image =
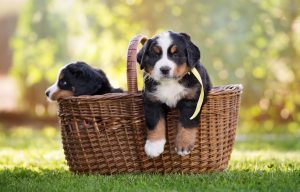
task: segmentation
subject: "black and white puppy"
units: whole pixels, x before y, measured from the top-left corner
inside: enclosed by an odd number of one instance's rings
[[[83,62],[77,61],[78,62],[71,63],[66,65],[60,69],[57,80],[52,86],[47,89],[45,93],[49,100],[55,101],[56,100],[70,96],[91,95],[99,95],[107,93],[114,93],[123,92],[122,89],[116,89],[112,87],[108,79],[103,71],[99,69],[95,69]]]
[[[201,87],[200,83],[190,71],[195,67],[200,74],[202,79],[204,91],[204,104],[208,93],[211,88],[211,84],[210,79],[204,66],[200,64],[200,52],[197,46],[191,41],[190,36],[184,33],[177,33],[169,31],[161,33],[146,41],[142,48],[137,55],[137,59],[141,69],[144,69],[144,89],[143,94],[146,125],[148,129],[147,139],[145,146],[145,152],[150,157],[158,157],[164,150],[164,146],[166,142],[166,114],[169,108],[177,107],[180,113],[178,130],[175,143],[177,154],[183,156],[188,154],[193,150],[199,124],[200,112],[194,119],[190,120],[196,108],[197,102],[199,98]]]

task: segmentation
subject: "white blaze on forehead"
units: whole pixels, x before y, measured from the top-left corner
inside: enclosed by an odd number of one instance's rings
[[[59,78],[63,69],[64,69],[70,64],[67,64],[65,65],[59,69],[59,71],[57,75],[57,79],[55,83],[46,90],[47,93],[49,90],[49,95],[48,100],[51,100],[54,93],[58,91],[59,89],[58,84]]]
[[[161,59],[157,61],[154,67],[154,79],[159,80],[162,76],[160,69],[162,67],[170,67],[170,72],[168,73],[172,76],[174,72],[175,68],[175,66],[174,62],[169,59],[168,56],[168,50],[170,46],[171,46],[173,42],[170,36],[170,32],[165,32],[161,33],[156,36],[157,38],[157,43],[160,48],[161,46],[162,54]]]
[[[171,40],[170,34],[169,32],[165,32],[160,34],[159,33],[157,41],[159,46],[162,48],[163,55],[166,56],[167,56],[167,51],[169,47],[170,47],[172,43],[172,38]]]

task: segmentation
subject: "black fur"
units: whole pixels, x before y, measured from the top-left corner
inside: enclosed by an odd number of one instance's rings
[[[200,55],[200,51],[198,47],[191,42],[190,36],[185,33],[180,33],[184,38],[185,46],[186,48],[187,62],[190,68],[196,67],[195,66],[199,60],[201,56]]]
[[[87,95],[99,95],[107,93],[118,92],[122,92],[122,90],[120,89],[114,89],[110,84],[110,83],[105,74],[102,70],[93,68],[87,64],[79,61],[79,62],[72,63],[66,66],[61,72],[63,74],[63,78],[58,81],[58,87],[62,90],[69,90],[74,92],[74,96]]]
[[[165,117],[167,110],[167,106],[159,103],[157,102],[155,102],[144,96],[143,97],[144,107],[144,111],[145,115],[146,125],[149,130],[153,130],[157,124],[160,119],[161,118],[165,118]]]

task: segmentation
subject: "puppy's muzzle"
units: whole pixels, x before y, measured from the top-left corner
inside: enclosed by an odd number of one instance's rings
[[[168,75],[171,69],[169,66],[164,66],[160,68],[161,73],[164,75]]]

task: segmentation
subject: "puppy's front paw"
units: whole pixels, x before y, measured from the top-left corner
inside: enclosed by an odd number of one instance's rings
[[[148,156],[152,158],[157,157],[164,151],[164,146],[166,142],[165,138],[160,140],[153,141],[147,140],[145,146],[145,151]]]
[[[190,153],[194,148],[194,146],[196,138],[197,132],[197,128],[179,128],[176,139],[176,144],[175,142],[176,147],[175,149],[178,155],[184,156],[190,154]]]

